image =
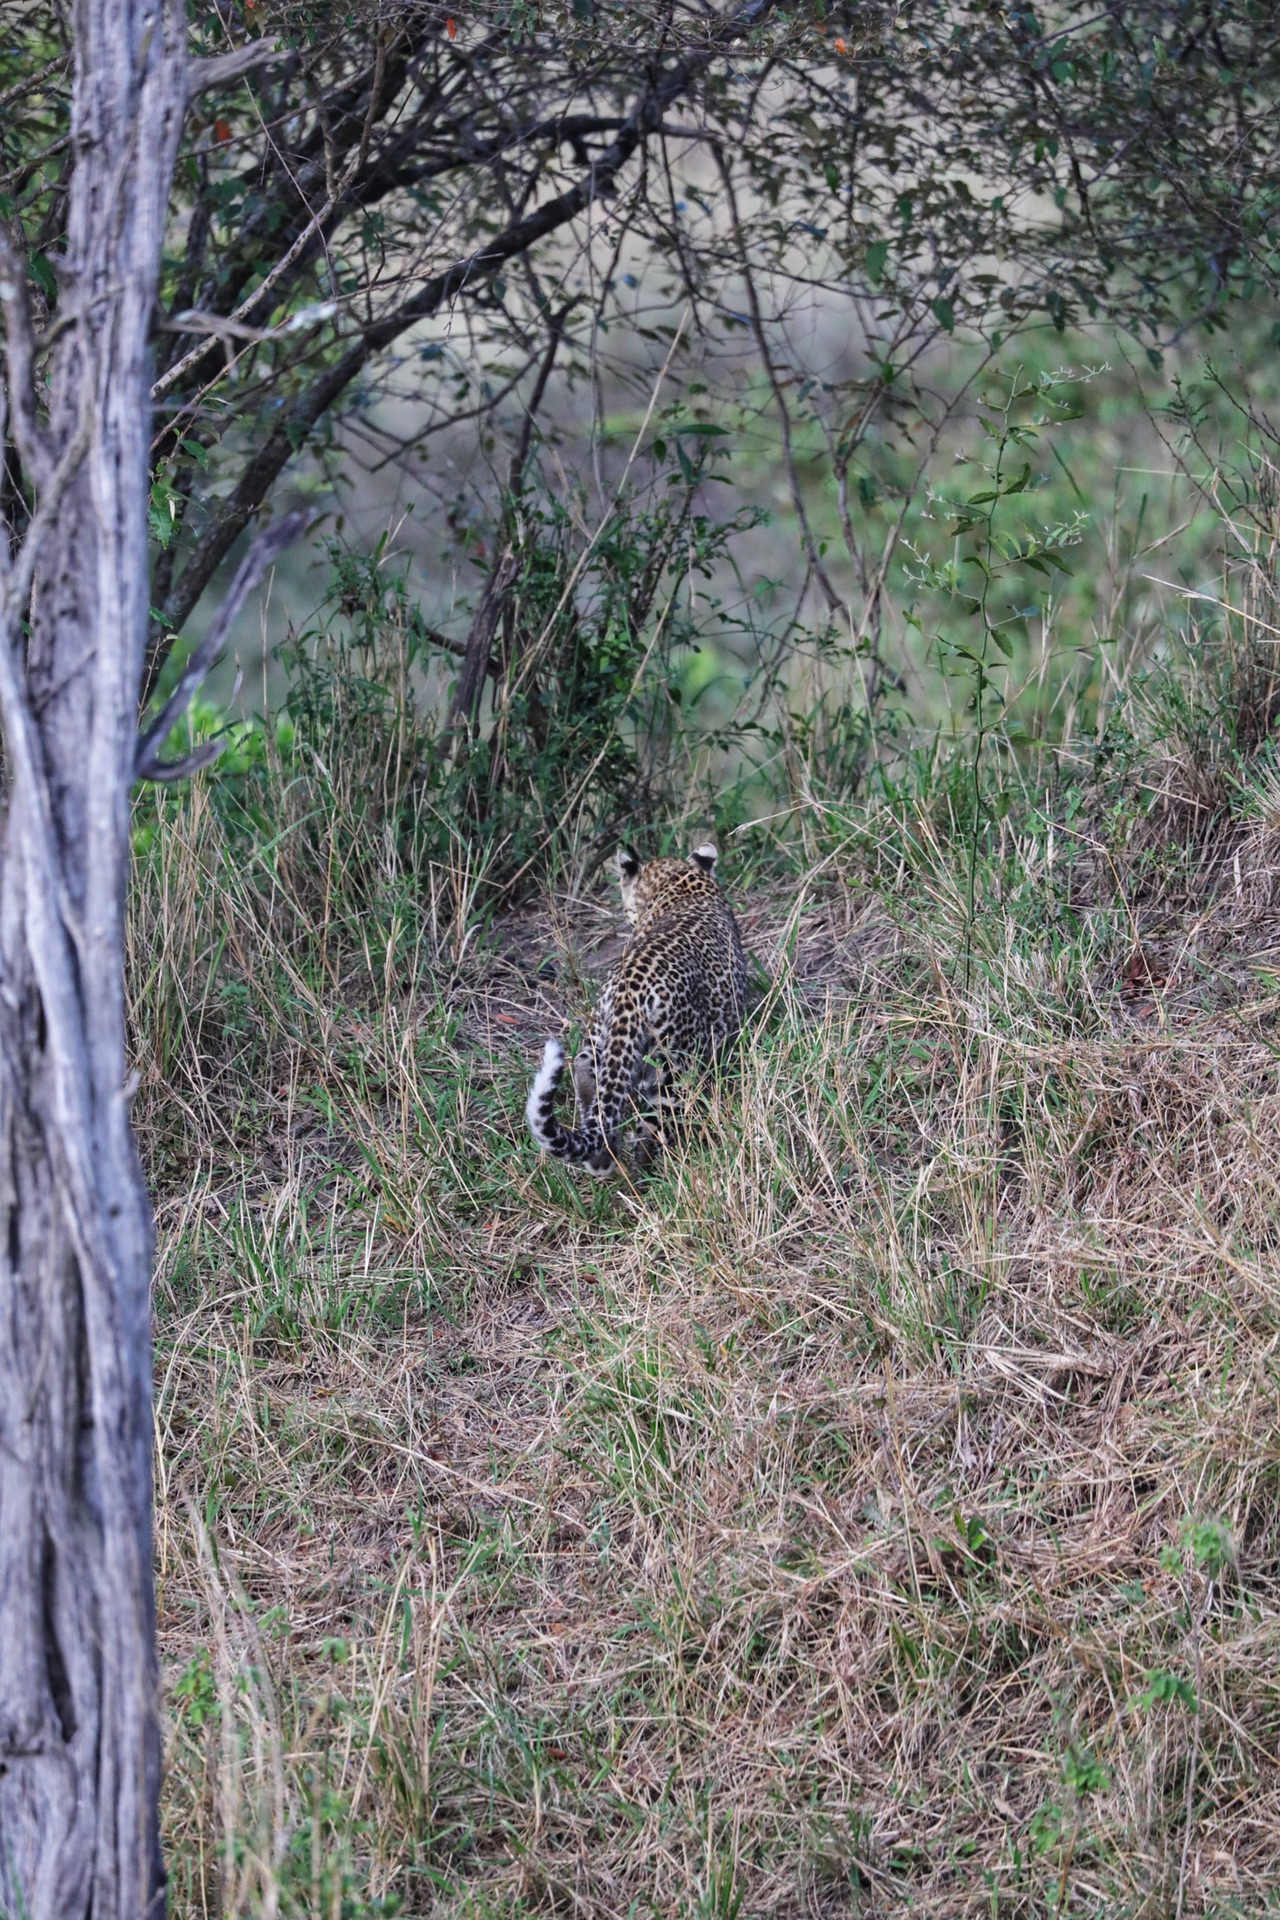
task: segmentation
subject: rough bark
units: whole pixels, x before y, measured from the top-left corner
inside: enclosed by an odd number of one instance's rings
[[[182,0],[76,0],[72,185],[54,343],[31,340],[21,247],[11,235],[0,258],[11,437],[35,511],[21,548],[0,540],[0,706],[7,790],[0,858],[0,1910],[41,1920],[136,1920],[164,1908],[157,1817],[160,1759],[151,1551],[150,1211],[129,1124],[122,964],[130,795],[148,603],[147,527],[150,358],[148,348],[168,193],[185,93],[185,24]]]

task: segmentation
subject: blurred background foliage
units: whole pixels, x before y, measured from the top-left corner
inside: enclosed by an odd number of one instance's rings
[[[1183,647],[1197,649],[1272,536],[1280,58],[1276,8],[1240,0],[997,8],[982,0],[831,6],[544,5],[243,0],[230,10],[192,9],[193,100],[175,189],[156,342],[150,698],[170,684],[251,532],[287,505],[313,504],[313,532],[236,633],[248,687],[231,694],[232,661],[189,724],[206,734],[237,713],[219,804],[252,818],[274,757],[343,781],[344,807],[374,806],[391,858],[414,872],[466,841],[497,901],[565,862],[589,872],[622,824],[704,797],[722,827],[854,794],[933,742],[967,742],[977,809],[987,767],[999,794],[1027,749],[1100,733],[1110,693]],[[22,0],[7,9],[0,54],[0,215],[23,229],[35,318],[55,351],[68,151],[66,33],[60,11]]]

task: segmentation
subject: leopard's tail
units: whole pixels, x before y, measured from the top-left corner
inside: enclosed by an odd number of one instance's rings
[[[553,1038],[545,1043],[542,1061],[530,1091],[526,1105],[526,1117],[535,1141],[542,1150],[558,1160],[596,1174],[608,1173],[614,1165],[614,1158],[597,1117],[593,1117],[582,1130],[573,1130],[562,1125],[555,1115],[555,1101],[565,1073],[566,1056],[563,1046]]]

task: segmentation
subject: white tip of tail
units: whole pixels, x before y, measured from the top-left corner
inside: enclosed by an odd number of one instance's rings
[[[543,1109],[547,1101],[554,1093],[565,1065],[565,1051],[561,1043],[549,1038],[545,1044],[541,1063],[530,1091],[526,1105],[526,1117],[535,1141],[546,1151],[548,1142],[544,1124]]]

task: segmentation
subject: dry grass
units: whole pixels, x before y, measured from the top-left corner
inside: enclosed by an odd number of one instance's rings
[[[862,818],[812,881],[760,880],[743,894],[749,943],[772,975],[740,1061],[712,1092],[686,1157],[641,1192],[571,1182],[538,1161],[521,1134],[523,1090],[538,1045],[608,955],[609,898],[558,902],[465,943],[467,875],[439,877],[465,911],[432,917],[385,877],[291,867],[287,831],[270,853],[228,847],[202,789],[176,812],[138,889],[133,978],[149,1046],[139,1118],[159,1191],[160,1605],[171,1713],[167,1816],[174,1915],[521,1915],[1211,1915],[1270,1911],[1280,1816],[1280,1266],[1276,994],[1266,970],[1274,845],[1265,791],[1207,863],[1199,846],[1062,932],[1052,857],[1011,831],[987,881],[969,997],[960,988],[962,857],[929,815]]]

